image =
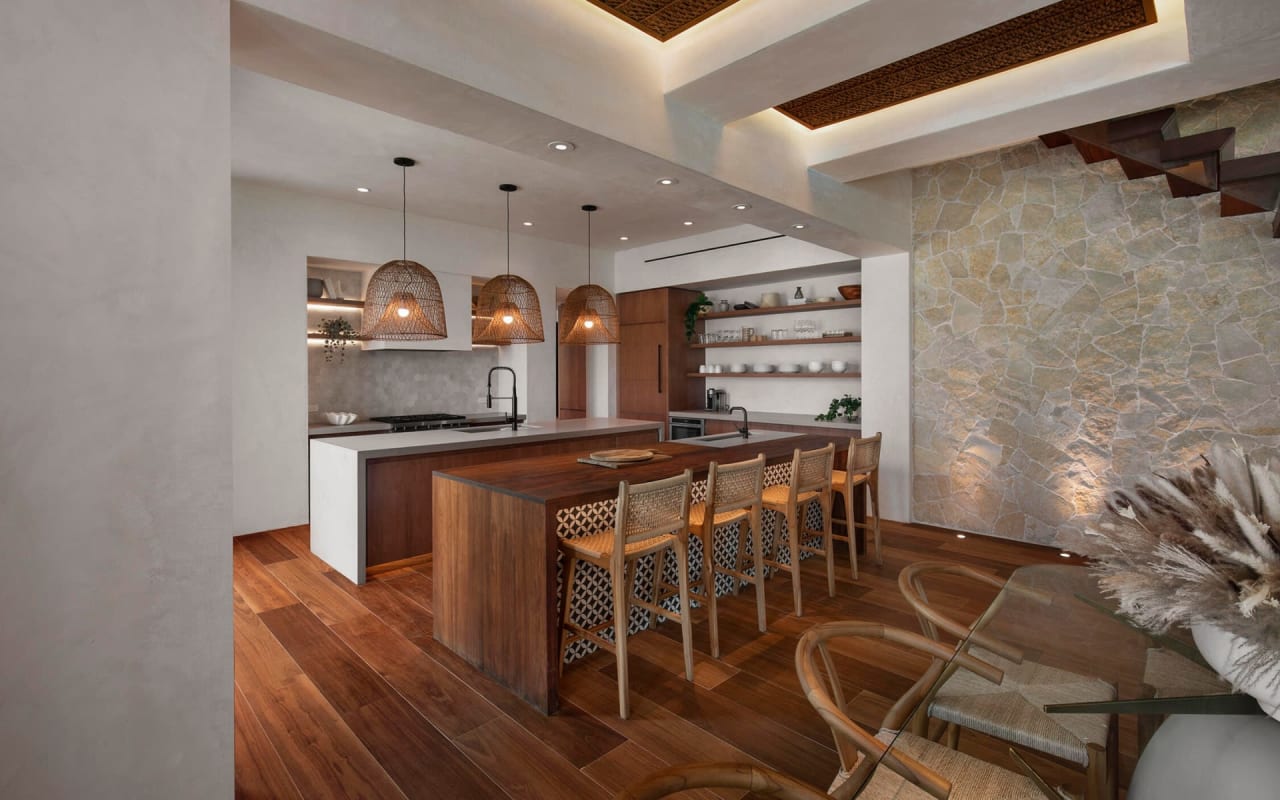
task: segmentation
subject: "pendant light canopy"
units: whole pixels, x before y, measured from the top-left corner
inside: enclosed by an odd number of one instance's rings
[[[393,162],[402,169],[402,259],[386,262],[372,275],[367,286],[361,333],[361,338],[375,340],[437,340],[447,337],[445,314],[441,290],[437,279],[425,266],[407,259],[407,168],[416,165],[413,159],[398,156]]]
[[[570,345],[613,344],[619,342],[618,313],[613,296],[602,287],[591,283],[591,227],[590,214],[598,209],[593,205],[584,205],[581,209],[587,213],[588,283],[572,290],[561,308],[559,328],[560,343]]]
[[[544,342],[542,315],[539,299],[533,286],[526,280],[510,272],[510,195],[519,188],[512,184],[503,184],[498,187],[506,196],[507,272],[491,279],[481,288],[477,302],[473,327],[473,344],[502,345]]]

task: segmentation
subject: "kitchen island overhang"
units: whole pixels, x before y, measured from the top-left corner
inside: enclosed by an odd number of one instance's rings
[[[518,430],[443,430],[377,434],[310,440],[310,532],[312,552],[353,583],[364,583],[369,566],[423,557],[432,552],[431,476],[436,468],[512,460],[559,452],[657,444],[663,427],[661,422],[615,418],[589,418],[528,423]]]

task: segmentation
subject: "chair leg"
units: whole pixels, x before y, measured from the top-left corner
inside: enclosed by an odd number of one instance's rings
[[[795,615],[799,617],[803,615],[801,593],[800,556],[799,544],[798,515],[796,506],[792,505],[788,509],[785,516],[788,532],[788,540],[790,555],[790,569],[792,580]]]
[[[652,588],[650,600],[653,605],[657,606],[661,605],[660,600],[664,579],[666,550],[662,549],[654,557],[654,569],[652,579]],[[656,616],[654,611],[649,611],[647,628],[654,628]]]
[[[946,729],[946,746],[950,749],[954,750],[958,749],[960,734],[960,726],[955,723],[948,723]]]
[[[827,570],[829,596],[834,598],[836,594],[835,585],[835,572],[832,522],[831,515],[833,504],[833,497],[831,492],[827,491],[819,500],[820,509],[823,517],[823,547]]]
[[[858,581],[858,565],[856,547],[856,535],[857,529],[853,517],[853,509],[852,494],[848,487],[844,486],[840,491],[844,502],[845,510],[844,526],[848,537],[848,545],[852,578],[854,581]]]
[[[693,658],[689,587],[689,566],[688,541],[677,538],[673,544],[677,561],[680,610],[679,619],[681,627],[686,678],[689,682],[693,682]]]
[[[872,519],[874,543],[874,557],[877,565],[883,565],[881,545],[880,522],[880,515],[878,499],[878,476],[874,474],[867,480],[867,488],[870,498],[869,505],[872,512]]]
[[[566,559],[565,568],[564,593],[561,630],[560,634],[561,640],[559,667],[560,674],[563,674],[566,652],[570,643],[568,627],[572,608],[578,559],[569,554]]]
[[[702,548],[703,590],[708,612],[711,648],[711,653],[714,658],[720,658],[718,631],[718,620],[716,590],[716,581],[714,559],[714,546],[715,528],[712,524],[700,539]]]
[[[760,632],[767,632],[763,553],[762,512],[758,509],[753,509],[750,520],[752,540],[752,547],[754,555],[754,580],[757,598],[758,626]],[[745,534],[741,537],[745,542]]]
[[[629,705],[627,657],[627,630],[629,624],[627,578],[628,566],[624,561],[621,574],[612,575],[614,610],[614,634],[619,696],[619,716],[623,719],[629,718]]]

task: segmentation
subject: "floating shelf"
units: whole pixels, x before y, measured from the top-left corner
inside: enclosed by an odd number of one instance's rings
[[[334,299],[324,298],[308,298],[307,303],[307,308],[321,308],[328,307],[337,310],[341,309],[360,310],[364,309],[364,301],[360,300]]]
[[[800,345],[834,343],[860,343],[863,338],[859,335],[839,337],[823,337],[780,339],[767,339],[759,341],[745,342],[722,342],[691,344],[689,349],[701,349],[735,347],[781,346],[790,345]]]
[[[708,320],[791,313],[808,313],[814,311],[860,308],[862,304],[860,299],[851,301],[839,301],[828,303],[807,303],[803,305],[780,306],[718,312],[708,312],[700,316],[700,319]]]
[[[797,378],[825,378],[829,379],[838,378],[861,378],[861,373],[846,372],[842,373],[823,372],[819,373],[800,372],[796,373],[781,373],[776,371],[769,373],[755,373],[751,372],[739,373],[724,372],[720,373],[687,373],[686,378],[714,378],[718,379],[729,378],[784,378],[788,379]]]
[[[322,341],[327,338],[324,334],[315,332],[307,332],[307,340],[313,340]],[[363,340],[359,337],[348,339],[346,340],[350,343],[357,343]]]

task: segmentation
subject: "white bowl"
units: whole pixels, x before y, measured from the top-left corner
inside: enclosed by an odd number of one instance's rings
[[[801,369],[800,365],[795,363],[786,363],[779,365],[778,372],[783,373],[798,373]]]
[[[835,360],[831,362],[831,368],[832,372],[839,373],[845,372],[848,367],[847,362],[840,360]]]
[[[346,425],[355,421],[358,415],[352,412],[326,412],[324,415],[326,420],[332,425]]]
[[[831,303],[836,302],[836,298],[829,296],[823,296],[825,297],[820,297],[815,300],[816,303]]]
[[[736,363],[729,366],[729,373],[744,373],[748,370],[745,364]]]
[[[775,371],[775,365],[759,363],[752,365],[752,372],[757,373],[771,373]]]
[[[823,371],[824,366],[823,362],[817,361],[810,361],[807,366],[809,373],[819,373]]]

